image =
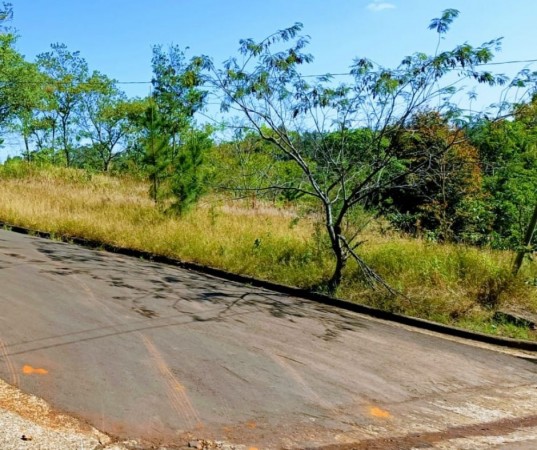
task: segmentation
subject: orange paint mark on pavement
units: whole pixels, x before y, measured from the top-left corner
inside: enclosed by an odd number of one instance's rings
[[[370,414],[374,417],[378,418],[382,418],[386,419],[391,417],[390,413],[377,407],[371,407],[370,410]]]
[[[41,368],[33,368],[32,366],[28,365],[24,365],[22,369],[23,373],[27,375],[37,374],[38,375],[44,375],[48,374],[48,370]]]

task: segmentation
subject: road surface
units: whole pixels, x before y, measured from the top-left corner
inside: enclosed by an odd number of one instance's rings
[[[193,439],[217,439],[251,448],[360,448],[399,449],[432,446],[439,448],[490,448],[486,445],[514,445],[518,448],[537,448],[537,366],[530,356],[522,358],[448,340],[350,312],[168,266],[0,230],[0,378],[48,401],[51,405],[121,439],[135,439],[148,445],[180,446]]]

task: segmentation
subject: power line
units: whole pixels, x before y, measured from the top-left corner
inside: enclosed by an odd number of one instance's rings
[[[476,64],[473,66],[479,66],[500,65],[518,64],[525,63],[536,63],[537,59],[527,59],[525,60],[513,60],[494,62]],[[344,73],[328,73],[322,74],[302,75],[303,78],[310,78],[315,77],[330,76],[334,77],[339,76],[352,76],[352,74],[348,72]]]
[[[53,84],[72,84],[72,82],[56,80],[33,81],[27,80],[0,80],[0,83],[19,84],[33,84],[37,85],[42,84],[42,85]],[[476,64],[475,66],[493,66],[516,64],[524,64],[537,63],[537,59],[525,59],[523,60],[511,60]],[[302,78],[310,78],[328,76],[334,77],[347,76],[351,76],[353,75],[349,72],[332,73],[329,72],[321,74],[313,74],[301,75]],[[149,85],[153,83],[152,81],[141,81],[137,80],[127,81],[112,80],[114,84],[123,85]],[[92,86],[92,82],[84,82],[87,86]],[[95,83],[96,85],[100,85],[100,83]]]
[[[71,85],[75,84],[71,81],[51,80],[36,81],[24,80],[0,80],[0,83],[13,84],[18,84],[41,85]],[[152,84],[152,81],[120,81],[112,80],[114,84],[125,84],[123,85],[132,84],[138,84],[143,85]],[[88,86],[102,86],[102,83],[98,82],[93,83],[89,82],[78,82],[81,84]]]
[[[525,60],[514,60],[498,62],[494,62],[478,64],[479,65],[503,65],[510,64],[529,63],[533,63],[537,62],[537,59],[529,59]]]

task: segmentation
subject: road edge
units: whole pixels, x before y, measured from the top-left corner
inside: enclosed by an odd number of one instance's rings
[[[244,275],[229,272],[225,270],[155,254],[145,251],[116,246],[98,241],[74,236],[60,235],[54,233],[30,229],[0,221],[0,228],[21,234],[75,244],[85,248],[101,250],[126,256],[138,258],[165,264],[200,273],[273,291],[354,312],[380,319],[431,331],[442,334],[508,348],[533,352],[537,352],[537,342],[495,336],[468,330],[410,316],[390,312],[331,296]]]

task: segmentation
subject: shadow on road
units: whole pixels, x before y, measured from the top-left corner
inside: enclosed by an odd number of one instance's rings
[[[132,312],[133,316],[127,323],[120,323],[16,343],[7,347],[15,347],[10,355],[14,355],[147,330],[169,327],[185,326],[195,322],[222,322],[238,320],[250,314],[262,314],[285,321],[295,322],[297,318],[312,320],[322,325],[325,331],[316,337],[328,341],[337,340],[341,333],[354,331],[366,327],[365,323],[351,314],[308,301],[257,288],[251,290],[245,285],[164,265],[117,255],[98,252],[59,242],[34,240],[34,247],[45,259],[29,259],[22,255],[3,253],[16,260],[8,264],[1,262],[6,267],[28,264],[44,266],[38,270],[43,276],[69,278],[88,287],[94,300],[103,304],[103,313],[108,309]],[[40,342],[43,346],[26,346]],[[61,338],[61,342],[54,344],[50,342]],[[17,350],[22,344],[26,348]]]

